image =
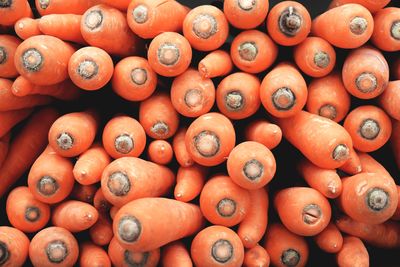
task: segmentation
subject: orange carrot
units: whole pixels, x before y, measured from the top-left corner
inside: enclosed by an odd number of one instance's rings
[[[184,167],[188,167],[193,166],[194,162],[189,153],[186,147],[185,142],[185,137],[187,129],[188,128],[180,128],[176,133],[173,138],[172,147],[173,145],[174,154],[176,159],[180,166]]]
[[[206,55],[198,64],[198,70],[203,78],[212,78],[221,76],[225,76],[231,72],[233,68],[233,63],[231,59],[230,54],[223,50],[215,50]]]
[[[357,153],[359,157],[363,172],[376,173],[383,176],[390,176],[390,173],[377,161],[371,156],[369,154],[360,152],[358,153]]]
[[[101,0],[101,3],[105,4],[112,7],[116,8],[122,11],[127,11],[129,5],[131,1],[129,0],[116,0],[118,1],[112,0]]]
[[[95,208],[100,212],[98,213],[106,214],[109,212],[112,206],[110,202],[105,198],[103,192],[101,188],[99,188],[96,192],[93,199],[93,204]]]
[[[113,220],[118,211],[119,211],[120,207],[116,206],[112,206],[110,210],[110,216],[112,220]]]
[[[243,267],[268,267],[270,264],[270,259],[269,255],[265,249],[261,246],[257,244],[256,246],[252,248],[245,251]]]
[[[314,240],[320,249],[328,253],[337,253],[342,249],[343,241],[343,237],[341,233],[335,224],[331,223],[329,223],[327,227],[320,233],[314,237]]]
[[[18,37],[24,40],[25,40],[33,36],[44,34],[40,31],[39,26],[39,20],[41,19],[34,19],[29,17],[26,17],[22,18],[15,22],[14,29]]]
[[[11,35],[9,35],[3,34],[5,35],[0,35],[0,78],[13,78],[17,76],[18,74],[17,70],[14,64],[14,59],[15,53],[17,49],[21,42],[21,40]]]
[[[94,200],[94,196],[97,190],[97,189],[96,185],[82,185],[78,183],[75,183],[72,191],[70,195],[70,199],[72,199],[87,203],[92,205]]]
[[[86,43],[82,36],[80,27],[82,15],[68,14],[52,14],[50,15],[46,15],[40,18],[38,25],[40,31],[44,34],[53,36],[65,41],[69,41],[81,44],[86,44]]]
[[[79,266],[84,267],[98,266],[105,267],[111,267],[111,262],[107,253],[104,249],[90,242],[85,242],[78,247],[80,247],[79,256]]]
[[[244,247],[238,235],[232,230],[226,227],[217,225],[213,225],[204,229],[195,236],[191,245],[191,256],[195,266],[199,267],[218,266],[231,267],[242,266],[244,259]]]
[[[260,87],[260,95],[261,101],[265,109],[272,115],[276,117],[283,118],[292,116],[298,113],[305,106],[307,99],[307,86],[305,81],[301,74],[294,66],[287,62],[278,65],[265,76]]]
[[[399,169],[400,169],[400,122],[394,120],[393,127],[391,138],[391,145],[396,162]]]
[[[179,167],[176,178],[176,185],[174,191],[175,200],[176,199],[180,201],[187,202],[191,201],[197,197],[201,192],[203,188],[206,178],[207,173],[208,175],[208,170],[200,165],[195,164],[187,167]]]
[[[7,156],[9,149],[11,135],[9,132],[2,137],[0,137],[0,168],[1,168]]]
[[[18,20],[21,18],[26,17],[31,17],[33,16],[32,11],[27,0],[6,0],[1,2],[0,7],[0,25],[3,25],[8,26],[12,25]]]
[[[108,245],[113,237],[112,223],[108,217],[104,214],[99,213],[99,216],[97,221],[91,228],[90,226],[89,233],[90,237],[93,243],[99,246],[103,246]]]
[[[374,13],[380,10],[387,5],[390,1],[391,0],[332,0],[331,5],[330,3],[329,8],[333,8],[339,6],[346,5],[344,4],[354,3],[362,5],[368,9],[371,13]]]
[[[379,10],[374,16],[374,30],[372,35],[371,40],[374,45],[381,50],[388,51],[400,51],[400,8],[393,7],[389,7]]]
[[[373,32],[374,24],[373,18],[370,12],[364,7],[358,4],[348,4],[328,10],[314,19],[312,23],[312,35],[320,37],[337,47],[346,49],[359,47],[366,43],[370,38]]]
[[[175,78],[171,86],[171,92],[170,90],[171,100],[172,104],[176,110],[178,112],[184,116],[189,117],[197,117],[206,113],[210,111],[214,104],[215,100],[215,88],[213,83],[210,78],[202,78],[201,73],[193,69],[188,69],[182,74]]]
[[[185,246],[181,241],[176,241],[165,246],[162,250],[161,262],[163,267],[177,267],[175,266],[184,267],[192,267],[193,265],[189,252]]]
[[[250,29],[255,28],[261,24],[266,19],[269,8],[269,0],[262,1],[242,0],[234,1],[236,0],[225,0],[224,3],[223,10],[226,17],[230,24],[235,27],[241,29]]]
[[[249,117],[255,113],[256,113],[259,108],[261,103],[260,98],[260,82],[257,77],[247,73],[242,72],[238,72],[225,77],[219,84],[216,93],[216,100],[219,111],[230,119],[243,119]]]
[[[400,201],[398,201],[398,204],[395,212],[391,218],[393,220],[400,221]],[[397,187],[397,190],[399,198],[400,200],[400,187],[399,185],[395,186]]]
[[[23,266],[28,256],[29,246],[30,241],[26,235],[18,229],[6,226],[0,226],[0,266]]]
[[[262,144],[270,150],[278,146],[282,139],[282,132],[279,126],[271,123],[266,120],[262,119],[257,119],[259,120],[254,120],[245,126],[244,131],[245,141],[254,141]]]
[[[339,267],[369,267],[369,255],[367,250],[362,241],[358,238],[351,236],[347,236],[349,237],[344,237],[342,249],[336,254],[336,260]]]
[[[67,1],[59,0],[35,0],[36,8],[40,15],[42,16],[50,14],[75,14],[80,15],[84,13],[88,9],[92,6],[96,5],[100,1],[96,0],[71,0]]]
[[[393,81],[389,82],[386,88],[383,92],[378,98],[378,102],[381,108],[390,116],[398,121],[400,121],[400,111],[398,107],[400,106],[400,80],[396,80],[398,81]]]
[[[25,119],[32,113],[33,109],[31,108],[26,108],[28,109],[24,109],[14,110],[10,111],[0,112],[0,122],[1,120],[0,129],[0,138],[4,137],[13,127]]]
[[[147,153],[150,160],[151,161],[158,164],[166,165],[170,163],[173,157],[173,151],[172,147],[170,143],[164,140],[154,140],[149,144],[148,151]]]
[[[353,175],[361,172],[362,170],[362,166],[359,158],[356,152],[353,147],[350,147],[349,150],[349,157],[347,161],[343,165],[339,167],[340,170],[345,172],[348,174]]]

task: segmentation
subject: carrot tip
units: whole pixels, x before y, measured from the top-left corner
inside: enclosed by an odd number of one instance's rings
[[[318,67],[323,69],[327,67],[329,65],[330,61],[330,59],[329,54],[323,51],[318,51],[314,56],[314,62]]]
[[[351,32],[357,35],[359,35],[363,34],[366,30],[368,26],[368,23],[366,19],[362,17],[354,17],[350,23],[350,28]]]
[[[164,122],[158,121],[160,122],[155,123],[151,128],[150,131],[155,134],[159,137],[161,138],[166,135],[168,135],[169,131],[169,126]]]
[[[39,0],[39,2],[40,8],[45,9],[49,6],[50,2],[50,0]]]
[[[176,198],[180,198],[184,195],[182,193],[178,193],[175,195]]]
[[[43,176],[37,183],[37,189],[39,193],[45,196],[50,196],[54,194],[59,188],[58,182],[52,177],[50,176]]]
[[[114,173],[110,175],[107,184],[107,186],[111,193],[115,195],[116,196],[123,196],[127,194],[130,190],[131,186],[130,181],[127,175],[121,172],[114,172]]]
[[[91,30],[94,30],[100,27],[103,21],[103,15],[101,11],[99,10],[92,10],[86,15],[85,20],[85,26]]]
[[[65,133],[61,133],[57,139],[57,144],[59,148],[63,150],[67,150],[71,149],[74,143],[74,139],[69,133],[63,132]]]
[[[141,68],[136,68],[132,70],[131,74],[131,78],[132,82],[138,85],[143,85],[147,80],[147,71],[145,69]]]
[[[225,199],[220,200],[217,205],[217,213],[223,217],[230,217],[235,213],[236,209],[236,203],[234,200],[227,198],[223,198]]]
[[[294,7],[290,6],[284,10],[281,14],[279,18],[279,28],[281,32],[285,35],[289,37],[291,37],[295,36],[300,29],[302,24],[303,20],[302,16],[300,15]]]
[[[229,110],[233,110],[233,111],[242,109],[242,108],[244,104],[244,100],[242,95],[240,91],[232,91],[225,95],[225,105]]]
[[[55,263],[61,263],[68,255],[68,249],[66,245],[63,241],[57,240],[56,240],[49,243],[46,248],[46,253],[48,258],[50,262]]]
[[[40,212],[39,208],[35,207],[27,207],[25,211],[25,219],[30,222],[34,222],[38,220],[40,217]]]
[[[0,8],[7,8],[11,6],[13,1],[11,0],[2,0],[4,1],[0,1]]]
[[[140,24],[145,23],[148,19],[148,9],[145,5],[141,4],[142,5],[139,5],[135,8],[133,9],[132,14],[133,17],[135,22]]]
[[[180,57],[180,51],[178,47],[174,44],[170,43],[164,43],[158,48],[157,55],[158,59],[160,63],[167,66],[171,66],[177,63]]]
[[[90,79],[97,75],[98,73],[99,67],[96,62],[95,62],[92,60],[85,60],[81,62],[80,62],[78,66],[77,71],[78,75],[85,79]]]
[[[253,42],[245,42],[239,45],[239,54],[242,59],[248,61],[252,61],[256,58],[258,53],[258,49],[255,43]]]
[[[6,62],[7,58],[7,53],[4,47],[0,47],[0,64],[4,64],[2,63]]]
[[[335,194],[336,194],[336,193],[338,190],[338,186],[336,182],[334,181],[330,181],[332,182],[329,182],[327,187],[330,193]]]
[[[360,126],[360,130],[359,130],[362,137],[368,140],[372,140],[376,138],[378,135],[380,131],[380,127],[378,122],[372,119],[365,119]]]
[[[128,266],[146,266],[150,253],[148,252],[140,253],[136,253],[136,255],[130,251],[129,250],[125,250],[124,254],[124,258],[125,264],[126,262]]]
[[[341,161],[347,159],[349,156],[349,150],[347,146],[343,144],[339,144],[334,150],[332,154],[332,158],[337,161]]]
[[[322,214],[321,210],[319,206],[315,204],[308,204],[303,210],[302,215],[303,221],[307,224],[311,224],[309,225],[316,224],[321,218]]]
[[[233,256],[233,252],[234,253],[232,244],[227,240],[223,239],[220,239],[213,244],[212,249],[212,256],[217,262],[221,263],[225,263],[229,261]]]
[[[203,78],[207,78],[211,77],[208,75],[210,75],[207,68],[204,64],[205,63],[199,62],[199,65],[198,70],[202,76]]]
[[[31,72],[35,72],[39,71],[42,66],[43,62],[43,57],[42,55],[37,49],[33,48],[28,48],[22,55],[22,60],[23,66],[27,71]]]
[[[237,2],[239,7],[243,10],[247,11],[251,10],[255,7],[256,3],[256,1],[254,0],[238,0]]]
[[[141,233],[141,224],[135,217],[131,216],[125,216],[121,218],[121,219],[118,226],[118,234],[121,239],[126,242],[133,242],[137,240]]]
[[[356,86],[359,91],[363,93],[368,93],[374,91],[377,87],[377,79],[375,75],[371,73],[365,72],[364,72],[357,77],[355,83],[356,81]]]
[[[289,110],[294,106],[296,98],[294,94],[291,90],[292,89],[285,87],[284,87],[277,89],[272,95],[272,101],[276,109],[281,110]]]
[[[215,155],[219,152],[220,148],[220,142],[219,138],[214,132],[208,131],[203,131],[194,137],[194,144],[196,149],[202,156],[207,157],[211,157]]]
[[[213,16],[209,14],[199,14],[193,21],[192,28],[193,32],[195,33],[197,37],[204,39],[207,39],[213,35],[217,32],[217,26],[218,24],[214,16]]]
[[[243,168],[243,172],[245,176],[245,177],[254,182],[262,176],[264,172],[264,166],[259,161],[255,159],[250,159],[252,160],[247,161],[244,166]]]
[[[114,142],[115,149],[120,153],[125,154],[129,154],[127,153],[131,152],[134,147],[134,142],[132,138],[127,134],[123,134],[116,137],[116,138]]]
[[[318,112],[319,115],[323,117],[329,118],[329,119],[333,120],[335,119],[337,115],[337,111],[335,107],[329,104],[328,104],[321,106]]]
[[[195,108],[201,106],[201,105],[203,102],[203,96],[202,91],[201,91],[197,89],[191,89],[187,91],[186,92],[184,98],[185,104],[190,108]]]
[[[396,20],[396,21],[392,23],[391,30],[391,35],[394,39],[399,40],[400,40],[400,20]]]
[[[288,249],[284,251],[281,256],[281,262],[286,266],[297,266],[300,260],[300,255],[296,250],[292,249]]]
[[[7,244],[3,243],[5,242],[0,241],[0,265],[4,264],[8,259],[9,257],[9,252]]]
[[[367,203],[369,208],[374,211],[381,211],[385,209],[388,205],[389,200],[389,196],[387,192],[386,192],[380,188],[374,188],[370,189],[367,195]]]

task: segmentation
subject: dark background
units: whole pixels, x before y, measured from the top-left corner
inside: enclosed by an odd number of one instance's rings
[[[84,92],[82,98],[78,101],[67,103],[57,102],[55,104],[62,113],[78,111],[91,107],[95,108],[102,115],[104,125],[114,114],[121,113],[127,114],[137,119],[138,117],[138,103],[129,102],[122,99],[114,94],[109,85],[104,88],[95,92]],[[276,175],[269,186],[271,194],[283,187],[298,186],[306,185],[295,170],[295,166],[301,157],[301,154],[284,139],[279,146],[273,150],[277,163],[277,171]],[[370,256],[371,266],[400,266],[397,251],[391,250],[384,250],[367,246]],[[389,144],[387,144],[376,152],[371,153],[373,157],[383,164],[396,180],[396,184],[400,184],[400,174],[395,164],[392,152]],[[308,238],[307,240],[310,246],[310,256],[308,266],[336,266],[334,256],[323,252],[316,247],[312,239]],[[296,0],[305,6],[309,11],[312,17],[314,17],[321,13],[326,9],[330,2],[329,0]],[[257,114],[250,119],[232,122],[237,130],[237,143],[243,141],[241,130],[249,121],[255,118],[268,118],[268,115],[262,106]],[[188,6],[193,7],[205,4],[212,4],[222,9],[223,1],[197,0],[177,0]],[[281,61],[292,60],[292,48],[288,47],[280,47],[279,56],[275,65]],[[336,67],[339,71],[349,50],[336,49],[337,55],[337,65]],[[9,225],[5,213],[5,198],[0,200],[0,210],[2,214],[0,217],[0,225]],[[376,105],[375,100],[360,100],[352,97],[352,108],[362,105],[371,104]],[[160,84],[157,90],[163,90],[168,91],[172,80],[160,77]],[[196,67],[199,61],[207,53],[194,51],[193,56],[192,66]],[[230,36],[223,47],[229,51],[229,43],[240,31],[231,26]],[[400,52],[395,53],[383,53],[390,64],[394,59],[400,57]],[[222,165],[212,168],[212,172],[226,172],[224,163]],[[272,207],[270,209],[270,222],[278,220]],[[181,125],[189,125],[192,120],[181,116]],[[88,233],[84,232],[77,235],[79,240],[89,239]],[[19,180],[19,185],[26,185],[26,175]],[[400,1],[392,1],[389,5],[400,7]],[[270,8],[281,1],[275,0],[270,1]],[[171,162],[170,167],[176,169],[178,166],[176,162]],[[262,79],[268,70],[259,74],[259,78]],[[261,25],[258,30],[265,31],[265,26]],[[216,87],[221,79],[214,79]],[[304,76],[307,82],[311,81],[310,77]],[[14,131],[17,132],[19,128],[23,126],[23,124],[17,127]],[[114,58],[115,64],[120,59]],[[218,111],[215,104],[213,111]],[[145,152],[142,158],[146,158]],[[35,1],[30,0],[31,4]],[[98,135],[101,136],[101,130]],[[147,142],[151,141],[149,137]],[[34,235],[29,235],[30,238]]]

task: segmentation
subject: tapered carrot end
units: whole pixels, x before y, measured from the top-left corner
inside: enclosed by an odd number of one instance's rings
[[[360,35],[364,33],[368,27],[368,23],[366,19],[362,17],[357,17],[353,18],[349,25],[350,27],[351,32],[357,35]]]
[[[218,240],[212,245],[212,256],[218,263],[222,263],[222,264],[227,262],[232,258],[234,253],[233,251],[233,247],[231,243],[227,240],[222,239]]]
[[[64,261],[64,260],[68,255],[68,249],[66,245],[63,241],[57,240],[56,240],[49,243],[46,248],[46,252],[48,259],[51,263],[60,263]]]
[[[141,233],[141,224],[135,217],[131,216],[125,216],[120,219],[118,227],[118,234],[121,239],[126,242],[131,242],[129,243],[136,241],[139,237]]]
[[[218,136],[214,133],[210,131],[203,131],[198,134],[198,135],[194,137],[194,144],[197,151],[204,157],[211,157],[217,154],[220,149],[220,141]]]
[[[287,36],[294,36],[300,29],[302,25],[303,21],[302,17],[297,11],[294,7],[290,6],[284,10],[281,14],[279,18],[279,28],[281,32]]]
[[[281,262],[282,262],[284,266],[297,266],[300,260],[300,256],[299,252],[293,249],[284,250],[281,256]]]

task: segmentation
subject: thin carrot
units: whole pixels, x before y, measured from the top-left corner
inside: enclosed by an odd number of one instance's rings
[[[342,249],[336,254],[336,260],[339,267],[369,267],[369,255],[367,250],[362,241],[358,238],[352,236],[344,237]]]
[[[393,151],[398,168],[400,169],[400,122],[393,121],[393,126],[391,138],[390,144],[391,142],[391,147]]]
[[[1,137],[0,138],[0,168],[1,168],[7,156],[9,149],[11,134],[12,133],[8,133]]]
[[[365,7],[372,13],[374,13],[380,10],[387,5],[390,1],[391,0],[332,0],[328,8],[333,8],[339,6],[346,5],[344,4],[354,3],[359,4]]]
[[[318,247],[322,250],[328,253],[337,253],[342,249],[343,241],[343,237],[341,233],[335,224],[331,222],[328,225],[323,231],[314,237],[314,240]]]
[[[201,51],[210,51],[218,49],[219,47],[223,45],[227,38],[229,33],[229,24],[223,12],[219,9],[210,5],[202,5],[194,8],[188,13],[183,22],[183,33],[186,38],[194,49]]]
[[[224,2],[223,10],[226,17],[230,24],[235,27],[241,29],[251,29],[255,28],[265,21],[269,8],[269,0],[262,1],[258,1],[238,0],[239,1],[232,0],[228,0]]]
[[[14,24],[15,22],[21,18],[26,17],[33,17],[32,11],[27,0],[6,0],[1,2],[0,7],[0,24],[3,25],[9,26]]]
[[[106,214],[109,212],[112,206],[112,205],[104,196],[103,192],[101,188],[99,188],[96,192],[93,199],[93,204],[95,208],[100,212],[98,213]]]
[[[223,50],[215,50],[206,55],[198,64],[198,70],[203,78],[212,78],[221,76],[225,76],[231,72],[233,68],[233,63],[229,53]]]
[[[39,20],[41,19],[34,19],[29,17],[25,17],[20,19],[14,24],[14,29],[17,36],[22,39],[25,40],[33,36],[40,35],[44,34],[40,31],[39,26]]]
[[[180,128],[176,133],[173,138],[172,146],[173,148],[175,157],[180,166],[184,167],[188,167],[193,166],[194,162],[189,153],[186,147],[185,142],[185,137],[187,129],[188,128]]]
[[[203,228],[204,222],[203,216],[198,206],[166,198],[141,198],[130,202],[122,207],[115,216],[113,224],[114,235],[123,248],[140,252],[143,252],[156,249],[168,243],[196,233]]]
[[[380,96],[379,95],[378,101],[379,105],[387,114],[393,118],[398,121],[400,121],[400,111],[398,107],[400,106],[400,80],[396,80],[398,81],[393,81],[389,82],[386,88]]]
[[[176,185],[174,190],[174,194],[175,198],[180,201],[187,202],[191,201],[197,197],[201,192],[203,188],[206,178],[208,171],[205,167],[196,164],[186,167],[179,167],[176,178]]]
[[[97,221],[91,228],[90,226],[89,233],[90,237],[93,243],[99,246],[104,246],[110,244],[110,242],[113,237],[112,223],[108,217],[107,215],[99,213],[99,216]]]
[[[10,193],[7,198],[6,207],[7,216],[9,221],[12,226],[26,233],[36,232],[44,228],[48,222],[50,218],[50,206],[35,199],[29,188],[25,186],[21,186],[13,189]]]
[[[245,126],[244,131],[244,136],[246,141],[254,141],[262,144],[270,150],[278,146],[282,139],[282,132],[279,126],[268,121],[263,119],[257,119],[259,120],[254,120]]]
[[[388,51],[400,51],[400,8],[393,7],[389,7],[379,10],[374,16],[374,31],[372,35],[371,40],[374,45],[381,50]]]
[[[0,129],[0,138],[4,137],[13,127],[25,119],[33,112],[33,108],[28,108],[26,109],[13,110],[11,111],[0,112],[0,122],[1,120]]]
[[[243,266],[246,267],[268,267],[270,264],[270,257],[267,251],[261,246],[257,244],[256,246],[252,248],[245,251]]]
[[[230,119],[243,119],[249,117],[257,112],[261,104],[260,97],[260,82],[258,78],[250,73],[238,72],[225,77],[219,84],[216,93],[216,100],[219,111]]]
[[[261,101],[265,109],[272,115],[276,117],[283,118],[292,116],[298,113],[305,106],[307,99],[307,86],[305,81],[301,74],[294,66],[287,62],[279,64],[264,77],[260,87],[260,95]]]
[[[204,229],[197,234],[194,238],[191,245],[191,256],[195,266],[200,267],[216,266],[233,267],[242,266],[244,259],[244,247],[238,235],[232,230],[226,227],[217,225],[213,225]]]
[[[326,11],[314,19],[312,23],[312,34],[326,40],[333,45],[337,47],[346,49],[359,47],[366,43],[370,38],[373,32],[374,24],[373,18],[370,12],[364,7],[358,4],[347,4]],[[340,20],[336,19],[340,17]]]
[[[105,267],[111,267],[111,262],[107,253],[103,248],[94,244],[90,242],[85,242],[85,243],[79,245],[80,250],[79,253],[79,266],[84,267],[98,266]]]
[[[95,193],[97,192],[97,188],[96,185],[92,184],[93,185],[82,185],[78,183],[75,183],[72,191],[70,195],[70,199],[76,200],[87,203],[93,205],[94,197]]]
[[[40,15],[42,16],[50,14],[75,14],[80,15],[84,13],[88,9],[92,6],[96,5],[100,1],[96,0],[71,0],[67,1],[59,0],[35,0],[36,8]]]
[[[58,115],[54,109],[46,108],[37,112],[30,118],[28,122],[16,137],[12,140],[7,157],[0,169],[1,184],[0,189],[0,197],[2,197],[10,188],[29,168],[45,147],[47,142],[46,138],[49,129],[51,125],[55,120]]]
[[[192,267],[193,265],[189,252],[185,246],[181,241],[176,241],[165,246],[162,250],[161,262],[163,267],[177,267],[175,266],[184,267]]]
[[[400,221],[400,201],[399,201],[395,212],[391,218],[391,219],[396,221]],[[399,185],[395,186],[397,187],[397,190],[399,198],[400,200],[400,187]]]
[[[14,64],[14,59],[15,53],[17,49],[21,42],[21,40],[16,37],[9,35],[3,34],[5,35],[0,35],[0,78],[13,78],[17,76],[18,74],[17,70]]]
[[[197,117],[210,111],[214,104],[215,100],[215,89],[214,84],[210,78],[203,78],[198,70],[189,69],[175,78],[171,86],[170,96],[172,104],[176,110],[178,112],[184,116],[189,117]]]
[[[353,147],[350,147],[349,150],[349,157],[347,161],[343,165],[339,167],[340,170],[346,172],[347,174],[354,175],[361,172],[362,170],[362,166],[359,158],[356,152]]]
[[[41,17],[38,23],[39,30],[44,34],[53,36],[61,39],[61,40],[74,42],[80,44],[86,44],[81,32],[81,27],[80,29],[82,15],[68,14],[52,14],[50,15],[46,15]]]
[[[28,256],[29,246],[30,241],[26,235],[18,229],[6,226],[0,226],[0,264],[3,266],[23,266]]]
[[[62,265],[63,266],[72,266],[78,261],[79,248],[78,243],[74,236],[66,229],[59,227],[48,227],[36,234],[31,241],[29,248],[29,257],[34,267],[54,267]]]
[[[166,165],[170,163],[173,157],[173,151],[172,147],[170,143],[164,140],[154,140],[149,144],[147,153],[150,160],[151,161],[158,164]]]

